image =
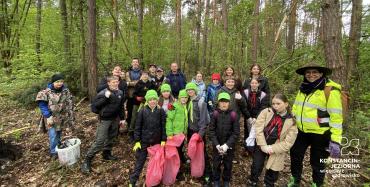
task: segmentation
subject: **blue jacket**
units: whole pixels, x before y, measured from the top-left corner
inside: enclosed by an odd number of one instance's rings
[[[212,84],[210,84],[207,89],[206,101],[208,110],[210,113],[213,112],[216,106],[215,105],[215,101],[214,103],[215,99],[216,101],[217,93],[221,88],[222,87],[221,84],[216,85]],[[209,104],[209,101],[213,102],[212,103],[212,105]]]
[[[186,85],[186,78],[184,74],[181,72],[179,71],[175,74],[172,73],[172,72],[167,75],[166,78],[167,83],[170,84],[173,95],[177,98],[178,95],[180,90],[184,89]]]
[[[198,88],[198,90],[197,95],[198,95],[206,101],[205,98],[206,100],[206,86],[204,82],[203,81],[201,82],[197,82],[197,81],[193,79],[192,82],[196,84]]]

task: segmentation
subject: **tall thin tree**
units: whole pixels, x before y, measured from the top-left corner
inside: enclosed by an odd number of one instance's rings
[[[351,25],[350,29],[349,38],[348,59],[348,79],[349,81],[352,76],[352,75],[356,75],[355,71],[358,63],[359,53],[359,47],[361,35],[362,15],[362,0],[353,0],[352,3]]]
[[[60,6],[62,22],[62,26],[64,41],[64,49],[65,63],[67,64],[71,62],[70,42],[70,33],[68,29],[69,29],[68,24],[68,17],[66,0],[60,0]]]
[[[256,0],[255,2],[253,16],[255,20],[254,21],[252,35],[252,44],[251,55],[251,59],[252,63],[257,63],[258,48],[258,44],[259,28],[259,18],[258,20],[259,14],[260,0]]]
[[[94,97],[96,93],[97,83],[97,52],[96,31],[96,1],[94,0],[88,0],[88,93],[90,101],[93,97]]]
[[[177,64],[181,67],[181,6],[181,0],[176,0],[176,16],[175,20],[176,24],[176,41],[175,46],[176,52],[176,56],[175,60]]]
[[[41,30],[42,12],[42,0],[37,0],[36,5],[37,3],[37,9],[36,24],[35,41],[35,45],[37,58],[39,66],[37,67],[40,67],[42,65],[41,60],[41,56],[40,58],[41,52]]]

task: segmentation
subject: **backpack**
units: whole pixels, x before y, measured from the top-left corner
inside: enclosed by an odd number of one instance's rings
[[[98,109],[95,105],[93,101],[90,106],[91,107],[91,111],[96,114],[100,114],[100,109]]]
[[[340,90],[341,95],[342,109],[342,113],[343,119],[345,118],[346,114],[347,114],[349,109],[349,105],[350,99],[348,91],[346,91]],[[324,92],[327,103],[330,95],[330,91],[334,88],[331,86],[327,86],[324,88]]]
[[[237,113],[235,111],[231,111],[230,114],[231,120],[233,124],[236,120],[237,122]],[[216,119],[218,118],[219,114],[218,110],[215,110],[212,114],[213,118]]]

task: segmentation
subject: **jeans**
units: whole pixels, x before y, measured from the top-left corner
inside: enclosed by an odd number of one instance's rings
[[[56,128],[52,127],[48,130],[48,131],[50,147],[50,154],[57,154],[56,150],[55,150],[57,145],[61,144],[61,132],[63,131],[56,131]]]

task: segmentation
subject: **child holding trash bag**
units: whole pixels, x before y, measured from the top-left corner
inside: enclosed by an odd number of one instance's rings
[[[272,100],[272,108],[267,108],[262,111],[258,117],[254,125],[257,146],[253,154],[253,161],[251,169],[251,174],[247,186],[256,187],[265,162],[265,158],[269,158],[265,166],[266,170],[264,180],[264,186],[272,187],[278,178],[279,171],[283,170],[285,157],[290,149],[293,145],[297,136],[298,130],[294,120],[292,116],[287,98],[282,94],[276,94]]]
[[[135,186],[138,179],[143,168],[148,154],[147,149],[149,147],[157,144],[165,145],[166,138],[165,129],[166,115],[164,110],[158,106],[158,96],[156,90],[148,90],[145,96],[146,103],[145,103],[143,108],[139,112],[137,116],[136,121],[134,135],[135,145],[132,150],[136,152],[136,161],[134,169],[130,176],[130,187]]]
[[[243,137],[244,142],[245,142],[249,135],[252,124],[254,124],[257,118],[257,117],[261,111],[269,106],[269,99],[267,94],[263,91],[259,90],[259,86],[260,84],[258,79],[254,78],[253,77],[250,81],[250,87],[246,87],[248,88],[243,91],[243,96],[247,102],[247,106],[250,116],[250,118],[246,119],[244,119],[244,139]],[[247,148],[246,144],[244,144],[246,149],[248,149]]]
[[[209,134],[213,144],[213,178],[215,187],[220,187],[221,183],[220,184],[221,165],[223,164],[224,167],[223,176],[222,175],[224,187],[229,187],[231,178],[232,168],[232,160],[233,162],[235,143],[237,142],[240,131],[240,127],[239,122],[237,119],[237,113],[230,108],[230,96],[227,92],[222,92],[217,96],[218,103],[218,107],[213,113],[211,117],[211,121],[209,127]]]
[[[166,131],[167,139],[172,139],[173,136],[178,134],[182,134],[186,135],[187,134],[188,126],[188,113],[187,109],[188,101],[189,97],[185,89],[184,89],[179,92],[178,99],[173,105],[174,106],[170,107],[167,113],[166,126]],[[180,147],[177,147],[177,148],[181,163],[180,165],[185,163],[186,159],[183,150],[184,143],[182,143]],[[181,178],[182,174],[180,171],[177,178]]]

